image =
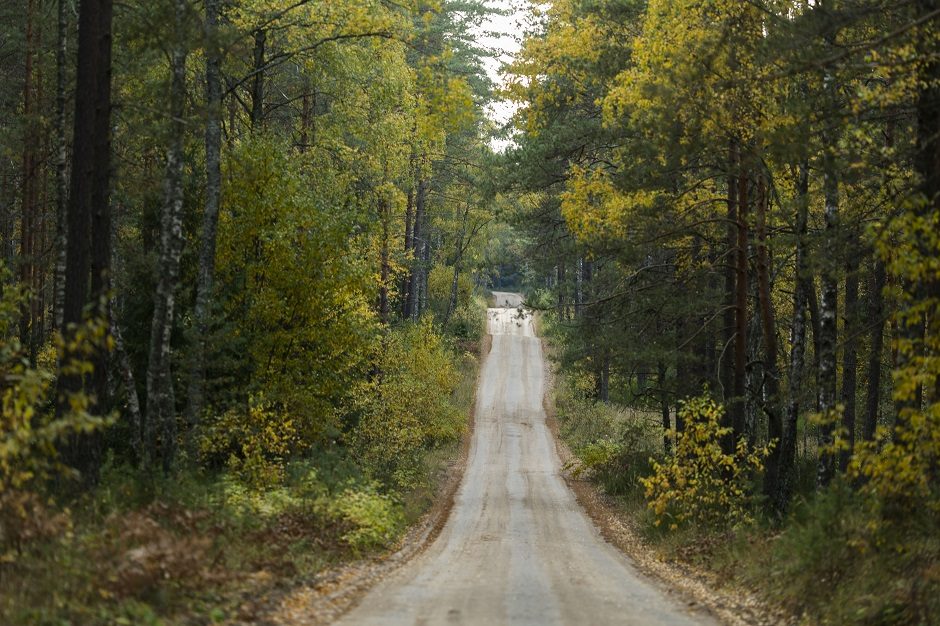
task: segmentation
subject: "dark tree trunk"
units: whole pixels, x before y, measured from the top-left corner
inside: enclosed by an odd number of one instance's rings
[[[116,368],[119,372],[124,389],[126,401],[125,412],[131,439],[130,444],[139,467],[143,460],[142,429],[143,421],[133,368],[120,327],[114,309],[113,299],[109,304],[110,310],[110,331],[114,344],[114,355],[116,359]]]
[[[749,177],[743,169],[738,177],[738,187],[737,198],[738,202],[737,229],[735,252],[735,303],[734,348],[734,399],[731,405],[733,440],[735,444],[742,437],[746,436],[747,357],[748,299],[748,261],[747,257],[748,243]]]
[[[195,336],[193,341],[186,414],[188,423],[187,446],[194,455],[193,436],[204,408],[206,344],[214,284],[216,245],[221,193],[221,117],[222,109],[221,61],[218,42],[219,0],[205,0],[206,67],[206,115],[205,138],[206,162],[206,194],[202,223],[202,234],[198,264],[196,299],[194,311]]]
[[[405,217],[404,248],[404,253],[413,255],[413,224],[415,192],[413,184],[408,188]],[[413,271],[413,267],[401,280],[401,317],[405,320],[410,319],[412,314],[411,309],[411,286]]]
[[[432,249],[430,222],[430,216],[425,205],[422,227],[423,236],[421,242],[421,255],[418,307],[418,316],[423,314],[428,310],[429,290],[429,273],[431,265]],[[427,192],[427,183],[425,186],[425,195]]]
[[[67,81],[67,58],[68,54],[67,39],[68,25],[67,0],[58,0],[57,7],[56,87],[56,106],[55,125],[56,147],[56,211],[55,262],[53,284],[53,324],[56,329],[62,329],[66,263],[68,186],[67,135],[66,97]]]
[[[576,263],[575,289],[574,308],[574,316],[576,319],[581,317],[583,312],[584,293],[583,292],[584,268],[584,259],[579,257]]]
[[[836,371],[836,351],[838,327],[838,294],[839,264],[833,259],[826,259],[822,274],[822,286],[820,308],[819,365],[819,409],[826,422],[821,426],[819,440],[820,450],[817,477],[817,483],[821,486],[829,485],[835,471],[835,456],[825,451],[833,444],[833,426],[830,421],[836,408],[836,392],[837,388]],[[832,156],[828,155],[824,159],[824,177],[826,250],[834,251],[839,249],[839,183],[836,177],[836,165]]]
[[[598,401],[605,403],[609,403],[610,353],[606,348],[602,348],[596,350],[597,358],[597,371],[595,377],[595,394]]]
[[[380,255],[380,278],[378,311],[381,325],[387,325],[390,320],[389,300],[390,260],[390,222],[391,216],[390,205],[386,199],[379,199],[379,217],[382,228],[382,239]]]
[[[845,340],[843,350],[843,376],[841,394],[841,402],[844,408],[842,423],[847,439],[848,449],[841,452],[840,459],[840,470],[845,471],[855,445],[856,417],[857,365],[857,346],[859,330],[858,300],[859,282],[856,242],[854,242],[847,249],[844,306],[845,304],[844,331]]]
[[[816,412],[820,411],[818,388],[819,390],[819,363],[821,328],[820,309],[815,277],[812,275],[808,275],[802,279],[803,281],[803,287],[806,298],[807,309],[809,316],[810,325],[809,327],[812,332],[812,369],[814,377],[814,387],[816,391],[814,398],[814,407]]]
[[[793,486],[793,479],[797,442],[797,434],[801,392],[803,383],[806,341],[807,288],[810,283],[807,276],[809,270],[807,261],[806,240],[809,201],[808,194],[809,181],[807,164],[803,163],[799,169],[797,184],[796,249],[796,282],[793,298],[793,315],[790,331],[791,348],[789,368],[786,417],[780,442],[771,455],[778,455],[776,477],[771,476],[765,490],[777,515],[782,517],[788,508]]]
[[[109,292],[111,286],[112,234],[110,193],[111,171],[111,68],[112,44],[111,27],[113,12],[112,0],[99,0],[103,11],[107,7],[107,14],[100,16],[100,58],[103,65],[99,70],[100,74],[96,87],[98,113],[95,118],[95,164],[92,196],[91,239],[91,298],[97,314],[107,321]],[[93,387],[101,412],[107,411],[109,351],[102,347],[95,354],[95,366],[93,376]]]
[[[19,263],[19,283],[26,291],[26,297],[22,304],[20,320],[20,342],[25,348],[31,363],[35,363],[38,348],[36,342],[36,308],[38,275],[40,271],[38,261],[39,248],[37,244],[39,210],[38,198],[40,158],[36,151],[39,145],[36,104],[37,78],[34,74],[34,59],[39,46],[39,27],[35,0],[28,0],[26,10],[25,54],[23,95],[23,115],[25,123],[22,158],[21,229]]]
[[[760,309],[761,332],[764,348],[764,380],[765,398],[763,410],[767,417],[768,429],[768,439],[775,443],[766,465],[765,487],[770,495],[778,489],[780,469],[780,449],[783,437],[783,424],[779,409],[779,390],[778,349],[776,333],[776,318],[773,306],[770,279],[770,268],[767,237],[767,218],[769,199],[765,175],[761,172],[757,174],[758,190],[756,206],[757,210],[757,270],[758,298]]]
[[[884,312],[884,290],[887,282],[886,269],[883,261],[877,252],[873,256],[868,296],[867,313],[870,334],[867,376],[868,386],[867,385],[865,416],[862,436],[867,442],[874,439],[879,420],[881,395],[882,363],[884,344],[885,317]],[[895,141],[895,122],[888,121],[885,131],[885,148],[892,149]],[[889,179],[886,175],[882,186],[887,190]]]
[[[737,179],[738,155],[736,142],[732,141],[729,146],[728,165],[726,225],[727,223],[726,244],[727,252],[724,259],[724,283],[723,344],[719,359],[721,364],[719,374],[724,402],[727,408],[723,415],[722,426],[733,430],[733,416],[731,407],[735,393],[735,368],[734,352],[735,332],[735,294],[737,230],[738,218]],[[724,437],[722,444],[725,452],[730,453],[734,447],[733,436]]]
[[[62,329],[64,336],[71,336],[75,327],[82,323],[86,304],[98,304],[103,276],[92,277],[93,258],[98,259],[100,254],[98,242],[109,239],[110,231],[96,232],[109,219],[108,194],[110,167],[110,84],[112,0],[86,0],[80,4],[73,141],[74,152],[67,211],[68,224]],[[96,482],[101,460],[101,439],[98,433],[74,435],[63,453],[67,462],[81,472],[86,485]],[[79,375],[59,375],[57,411],[61,414],[68,410],[68,396],[82,389],[83,381]],[[101,373],[93,378],[107,380],[104,360],[99,356],[93,364]],[[102,407],[96,401],[91,410],[98,410]]]
[[[420,307],[421,297],[419,293],[421,286],[421,267],[423,263],[423,256],[425,241],[428,234],[424,231],[426,195],[426,182],[423,178],[419,178],[415,195],[415,211],[412,235],[412,249],[413,255],[408,287],[408,295],[406,311],[412,320],[416,320],[420,313]]]
[[[660,406],[662,423],[664,435],[663,434],[664,451],[668,454],[671,449],[671,440],[667,433],[671,429],[670,420],[670,414],[669,397],[667,383],[667,368],[665,364],[660,362],[657,368],[657,373],[660,396]]]
[[[461,222],[461,227],[456,240],[455,252],[452,281],[447,308],[443,320],[443,324],[446,325],[457,306],[458,295],[459,277],[462,267],[463,255],[467,244],[465,241],[467,238],[467,228],[470,209],[470,205],[468,202],[464,209]]]
[[[920,68],[920,90],[917,103],[917,131],[914,163],[921,180],[920,189],[923,199],[916,212],[929,223],[940,213],[940,61],[936,53],[936,16],[931,25],[925,28],[918,46],[920,57],[924,60]],[[922,329],[920,336],[915,342],[923,359],[937,359],[935,338],[929,346],[926,336],[936,337],[940,330],[940,281],[934,275],[917,287],[914,305],[927,302],[930,309],[925,313],[929,327],[920,322]],[[940,378],[937,374],[937,368],[933,368],[933,380],[927,380],[918,388],[916,409],[922,410],[924,391],[932,402],[940,402]],[[929,234],[919,234],[917,239],[918,253],[923,259],[932,259],[936,254],[936,247]],[[940,0],[918,0],[917,6],[920,16],[935,15],[940,8]],[[910,312],[904,310],[903,314],[910,318]],[[909,329],[912,320],[907,319]]]
[[[866,401],[866,412],[863,433],[864,440],[872,441],[874,437],[879,419],[882,361],[882,357],[884,349],[884,317],[883,294],[886,283],[886,272],[884,264],[880,259],[874,258],[873,265],[868,306],[868,320],[870,328],[870,346],[867,377],[868,383]]]

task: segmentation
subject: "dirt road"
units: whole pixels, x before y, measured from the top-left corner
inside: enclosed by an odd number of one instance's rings
[[[642,579],[626,559],[599,535],[560,475],[560,465],[542,406],[544,378],[543,356],[530,316],[515,308],[521,301],[517,294],[496,293],[497,308],[488,311],[488,328],[493,337],[492,350],[482,366],[470,459],[451,514],[440,535],[426,551],[381,582],[339,623],[344,624],[589,624],[681,625],[711,623],[691,614],[652,583]]]

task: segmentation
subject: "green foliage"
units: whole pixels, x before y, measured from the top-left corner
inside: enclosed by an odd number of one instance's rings
[[[940,285],[940,210],[923,215],[925,199],[919,197],[902,213],[891,220],[889,227],[879,242],[880,252],[893,272],[903,280],[898,295],[902,305],[895,318],[902,331],[895,341],[900,363],[893,371],[894,397],[900,408],[894,428],[880,428],[874,439],[857,446],[849,470],[850,475],[861,483],[863,492],[870,496],[877,513],[876,517],[903,518],[925,509],[940,515],[940,485],[936,479],[937,469],[940,464],[940,396],[937,392],[940,378],[940,291],[926,287]],[[896,249],[900,240],[904,253],[899,255]],[[921,402],[920,393],[926,388],[926,401]]]
[[[233,408],[216,418],[210,417],[205,424],[199,451],[204,461],[224,460],[230,470],[251,487],[261,489],[274,487],[284,480],[286,463],[291,454],[297,454],[298,434],[293,420],[261,397],[249,398],[248,408]]]
[[[723,409],[707,395],[685,401],[680,408],[680,415],[684,423],[683,431],[678,435],[675,453],[660,461],[652,461],[652,475],[642,480],[650,510],[656,515],[656,526],[666,522],[672,529],[691,524],[702,527],[714,528],[751,523],[753,509],[749,485],[753,476],[762,469],[763,458],[768,454],[770,448],[764,447],[749,451],[744,439],[738,441],[733,454],[727,454],[722,450],[721,439],[731,434],[731,429],[720,425]],[[667,437],[676,437],[675,431],[667,433]]]
[[[613,407],[593,401],[593,382],[590,377],[585,375],[569,374],[560,383],[556,395],[556,406],[563,433],[567,440],[573,442],[575,453],[581,447],[615,435],[620,429],[621,417]]]
[[[66,341],[58,340],[54,349],[47,352],[36,366],[31,366],[23,354],[19,341],[12,337],[18,316],[20,297],[15,288],[5,288],[0,303],[0,337],[10,338],[0,342],[0,378],[3,382],[0,422],[0,496],[9,491],[22,488],[68,470],[57,462],[57,445],[72,434],[89,433],[108,424],[111,420],[93,415],[89,412],[90,397],[80,390],[68,394],[65,410],[58,415],[54,407],[55,383],[55,361],[62,361],[60,372],[85,377],[92,372],[91,355],[108,345],[107,325],[99,319],[93,319],[78,328]]]
[[[0,416],[0,566],[17,560],[25,545],[66,531],[70,521],[67,513],[59,514],[50,498],[43,497],[47,481],[58,478],[74,478],[77,472],[60,462],[58,447],[71,436],[88,434],[112,423],[114,418],[91,414],[91,397],[81,389],[66,393],[62,410],[56,408],[56,364],[62,374],[86,377],[93,373],[92,356],[100,350],[108,349],[110,340],[105,321],[94,318],[75,328],[66,341],[57,336],[55,344],[46,347],[35,365],[30,364],[14,334],[20,311],[21,295],[15,287],[6,286],[0,298],[0,378],[2,389],[2,412]],[[0,272],[0,280],[4,280],[6,272]]]
[[[354,528],[342,535],[343,540],[355,550],[372,549],[387,546],[398,536],[403,524],[403,517],[399,506],[391,496],[379,493],[377,485],[373,484],[361,490],[350,488],[342,492],[336,500],[333,506],[338,515]]]
[[[438,264],[431,268],[428,278],[428,291],[429,305],[437,317],[442,317],[449,303],[451,295],[453,279],[453,268],[442,264]],[[471,277],[462,274],[458,277],[457,294],[457,305],[468,303],[472,295],[474,287]]]
[[[485,333],[486,319],[486,304],[481,296],[473,296],[465,303],[458,306],[453,313],[447,327],[448,332],[456,338],[469,342],[479,342]]]
[[[428,318],[417,324],[407,324],[390,332],[385,339],[380,353],[376,355],[378,374],[358,389],[359,422],[351,437],[357,457],[376,477],[398,488],[415,487],[420,480],[424,451],[457,439],[465,428],[465,416],[453,403],[452,394],[457,384],[457,365],[453,352]]]
[[[218,269],[229,341],[245,345],[242,370],[231,373],[245,378],[235,390],[242,405],[248,394],[260,392],[294,421],[294,427],[304,442],[315,442],[340,428],[338,409],[365,371],[378,326],[370,306],[369,268],[359,254],[353,214],[337,208],[349,203],[347,175],[334,170],[329,159],[303,162],[291,156],[290,145],[275,137],[261,135],[239,142],[227,163],[225,204],[219,227]]]
[[[749,583],[762,587],[767,596],[793,613],[817,616],[819,623],[846,624],[929,624],[940,609],[940,577],[935,569],[940,550],[936,519],[928,515],[916,515],[899,523],[874,524],[866,498],[845,481],[839,480],[809,501],[801,503],[778,535],[769,540],[761,536],[763,529],[742,535],[739,546],[729,545],[729,553],[716,555]],[[772,576],[776,584],[764,586],[768,575]]]
[[[614,405],[595,401],[591,397],[593,393],[589,376],[561,375],[556,389],[555,401],[562,437],[568,442],[580,463],[574,470],[575,475],[586,473],[612,495],[633,495],[639,488],[639,479],[648,473],[650,456],[661,453],[662,441],[655,419],[646,413],[623,409]]]

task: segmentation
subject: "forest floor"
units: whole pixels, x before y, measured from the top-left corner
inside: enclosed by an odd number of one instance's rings
[[[21,548],[10,561],[0,561],[0,624],[126,624],[155,626],[173,624],[315,624],[331,621],[383,572],[412,557],[441,529],[460,478],[471,439],[468,432],[461,441],[426,453],[427,480],[411,492],[399,494],[405,531],[392,546],[357,550],[342,539],[350,526],[323,511],[322,501],[342,499],[350,477],[342,459],[326,449],[315,458],[289,466],[284,485],[257,494],[222,476],[184,471],[171,479],[156,475],[143,478],[127,466],[106,464],[99,488],[60,511],[35,498],[21,503],[31,511]],[[470,419],[481,357],[489,350],[489,336],[479,344],[462,346],[470,355],[463,359],[455,401]],[[310,483],[330,492],[307,493]]]

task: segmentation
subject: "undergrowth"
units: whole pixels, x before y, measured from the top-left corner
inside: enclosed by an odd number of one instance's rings
[[[665,559],[683,561],[716,573],[725,584],[752,589],[800,623],[873,625],[940,624],[940,520],[928,510],[907,512],[903,517],[877,508],[870,498],[841,479],[816,494],[811,487],[799,493],[786,519],[774,523],[763,516],[758,502],[746,503],[748,515],[738,514],[735,523],[705,523],[664,525],[645,495],[653,496],[652,504],[661,504],[661,495],[676,487],[675,481],[688,477],[689,458],[681,472],[675,455],[664,453],[661,430],[653,415],[592,401],[575,377],[561,373],[555,387],[555,405],[562,437],[579,459],[572,471],[589,478],[611,497],[624,515],[634,519],[643,539]],[[644,479],[655,475],[656,466],[674,468],[654,494],[644,494]],[[811,459],[798,474],[813,475]]]
[[[393,549],[407,528],[428,510],[459,447],[459,436],[431,442],[416,459],[407,485],[377,480],[340,441],[328,441],[289,458],[285,446],[266,447],[264,459],[238,447],[238,455],[216,469],[184,469],[168,479],[161,474],[146,474],[113,459],[106,463],[98,488],[71,500],[61,497],[58,503],[30,492],[19,508],[28,511],[28,524],[19,526],[24,537],[0,564],[0,624],[203,624],[230,621],[253,622],[263,617],[271,592],[308,581],[328,567]],[[455,419],[465,420],[474,399],[478,355],[458,349],[454,354],[456,380],[448,406]],[[269,409],[259,400],[258,416]],[[272,437],[269,427],[257,432]]]

